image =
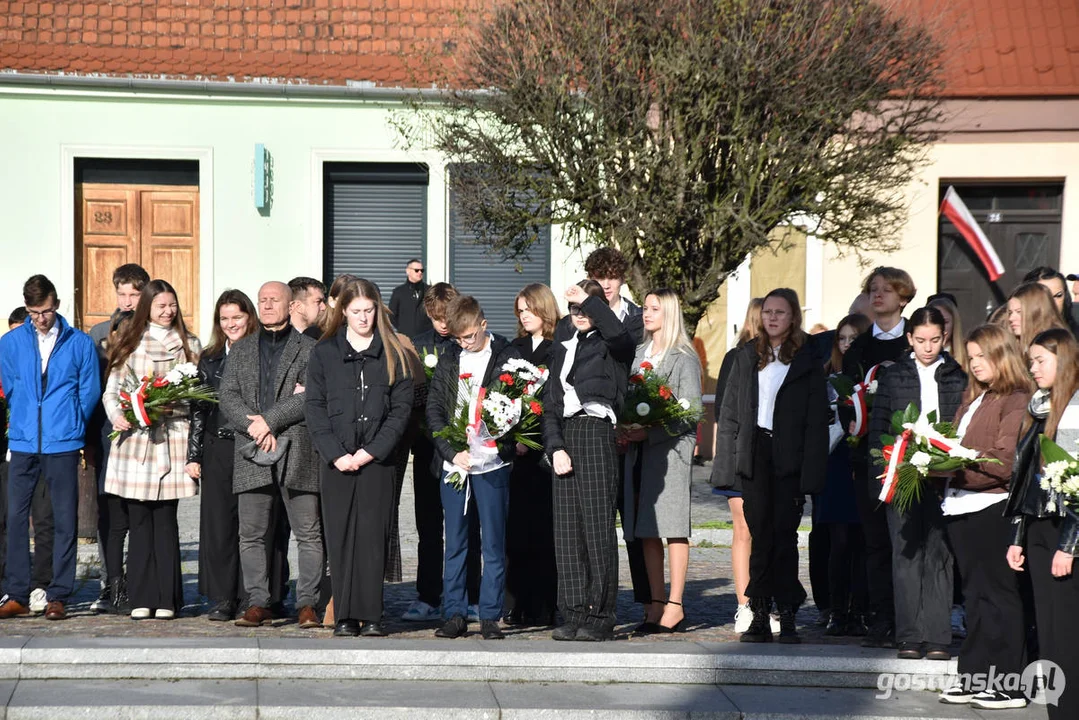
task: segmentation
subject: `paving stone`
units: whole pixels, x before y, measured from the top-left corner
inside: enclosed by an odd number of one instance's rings
[[[562,683],[554,684],[531,683],[527,684],[492,684],[492,690],[500,707],[502,720],[542,720],[548,718],[578,718],[652,720],[679,720],[693,718],[724,720],[741,720],[740,712],[725,694],[715,686],[665,684],[637,685]]]
[[[252,720],[258,717],[257,688],[255,681],[155,681],[125,680],[117,681],[23,680],[18,683],[7,706],[7,719],[12,720],[66,719],[145,720]]]
[[[258,682],[259,720],[293,720],[302,713],[304,720],[338,720],[343,717],[354,718],[380,718],[408,720],[427,717],[451,720],[493,720],[500,717],[498,705],[488,683],[349,681],[319,680],[300,684],[293,681],[262,680]]]

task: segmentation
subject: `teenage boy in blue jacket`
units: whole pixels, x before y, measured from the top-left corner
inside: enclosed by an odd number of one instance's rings
[[[11,456],[8,487],[7,560],[4,589],[8,595],[0,606],[0,619],[29,615],[30,576],[29,527],[28,515],[34,490],[40,476],[44,476],[52,499],[54,518],[53,581],[47,589],[46,619],[55,620],[67,618],[64,605],[73,589],[76,567],[79,450],[83,449],[87,423],[100,397],[99,365],[94,344],[88,335],[70,326],[58,312],[59,303],[55,286],[43,275],[35,275],[25,282],[22,296],[31,321],[0,338],[0,383],[4,387],[10,408],[9,445]]]

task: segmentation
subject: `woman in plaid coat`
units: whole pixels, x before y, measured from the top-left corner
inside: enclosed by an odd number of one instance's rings
[[[113,441],[106,470],[105,491],[125,499],[129,515],[128,587],[133,619],[172,618],[183,605],[177,518],[178,499],[197,495],[198,485],[184,472],[190,423],[187,407],[174,408],[171,417],[145,431],[132,426],[121,410],[119,392],[132,382],[152,372],[159,377],[182,362],[197,362],[201,347],[198,340],[187,332],[173,287],[164,280],[153,280],[144,287],[132,320],[123,326],[108,355],[108,379],[102,400],[108,417],[120,435]]]

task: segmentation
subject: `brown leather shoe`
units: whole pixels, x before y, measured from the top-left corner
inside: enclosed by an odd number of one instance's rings
[[[305,629],[319,628],[321,625],[315,610],[312,606],[304,606],[299,610],[298,617],[298,624],[300,628]]]
[[[235,620],[234,625],[244,627],[257,627],[261,625],[268,625],[272,624],[272,614],[267,608],[255,606],[250,606],[239,619]]]
[[[4,619],[20,617],[27,617],[31,615],[29,607],[13,599],[9,599],[0,606],[0,619]]]
[[[48,620],[62,620],[67,618],[67,616],[63,602],[55,600],[48,602],[45,613],[45,618]]]

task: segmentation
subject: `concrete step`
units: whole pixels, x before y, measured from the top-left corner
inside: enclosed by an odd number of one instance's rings
[[[34,720],[56,718],[155,720],[270,719],[339,720],[343,718],[436,718],[443,720],[541,720],[552,717],[603,720],[687,720],[692,717],[719,720],[811,720],[840,717],[869,720],[930,717],[963,720],[1043,720],[1047,717],[1042,706],[1018,711],[983,711],[940,704],[933,693],[904,692],[885,699],[868,689],[772,688],[766,692],[746,686],[665,684],[639,685],[634,684],[437,682],[422,681],[261,679],[257,680],[36,680],[0,681],[0,711],[6,706],[6,720]]]
[[[594,644],[512,640],[486,641],[476,638],[447,640],[234,637],[226,638],[0,637],[0,679],[29,680],[84,679],[88,680],[123,679],[195,680],[297,679],[410,680],[472,682],[520,682],[667,683],[705,685],[797,686],[831,688],[877,688],[882,673],[917,677],[940,688],[956,670],[955,662],[897,660],[894,651],[835,645],[758,645],[685,641],[623,641]]]

